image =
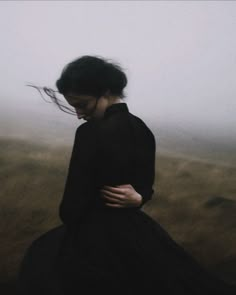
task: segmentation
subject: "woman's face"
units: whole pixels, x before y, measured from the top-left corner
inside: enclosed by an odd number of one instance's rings
[[[88,95],[81,95],[70,93],[66,95],[65,94],[65,98],[70,105],[75,108],[75,110],[77,114],[78,119],[83,119],[87,121],[93,119],[98,119],[102,117],[105,110],[107,106],[108,102],[104,97],[98,98],[98,102],[96,97]]]

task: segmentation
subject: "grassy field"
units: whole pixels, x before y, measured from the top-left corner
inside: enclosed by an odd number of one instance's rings
[[[213,272],[227,281],[236,283],[236,221],[235,217],[236,203],[236,167],[225,165],[221,165],[184,157],[176,157],[162,152],[157,154],[156,167],[155,194],[152,201],[146,204],[143,209],[166,229],[175,240],[191,253],[199,261]],[[58,216],[58,206],[62,196],[71,152],[71,148],[65,147],[55,147],[44,145],[38,145],[21,140],[0,138],[0,176],[1,180],[0,201],[0,232],[1,236],[0,253],[0,294],[13,294],[14,284],[19,265],[25,251],[32,241],[48,230],[60,224]]]

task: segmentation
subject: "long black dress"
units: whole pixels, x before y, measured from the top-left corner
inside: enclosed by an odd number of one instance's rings
[[[151,131],[141,119],[130,113],[126,103],[119,103],[108,106],[102,119],[98,121],[89,121],[79,126],[76,132],[65,188],[59,212],[63,225],[53,229],[40,237],[29,248],[22,263],[19,275],[19,294],[151,294],[172,294],[195,295],[210,294],[219,295],[236,294],[236,288],[227,284],[214,276],[201,266],[181,247],[175,242],[161,226],[141,209],[143,205],[152,198],[155,175],[155,139]],[[140,207],[132,208],[114,208],[106,206],[99,193],[99,189],[105,185],[115,186],[120,184],[131,184],[143,197],[143,201]]]

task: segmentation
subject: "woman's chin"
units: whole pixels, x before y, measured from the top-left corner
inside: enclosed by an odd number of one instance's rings
[[[77,116],[77,117],[80,121],[82,119],[86,121],[90,120],[90,117],[83,117]]]

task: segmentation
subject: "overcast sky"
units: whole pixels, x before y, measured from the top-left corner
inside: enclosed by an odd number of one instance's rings
[[[0,65],[1,86],[0,91],[1,106],[0,115],[12,117],[13,112],[17,117],[17,112],[24,116],[31,112],[62,119],[79,123],[76,118],[65,115],[55,107],[44,102],[35,90],[24,85],[28,83],[55,88],[55,84],[65,64],[78,57],[86,54],[103,56],[114,60],[122,65],[129,79],[126,91],[128,104],[130,111],[157,124],[173,124],[180,129],[189,126],[215,127],[220,130],[222,126],[230,132],[236,129],[236,97],[236,2],[232,1],[31,1],[0,1],[1,46]]]

